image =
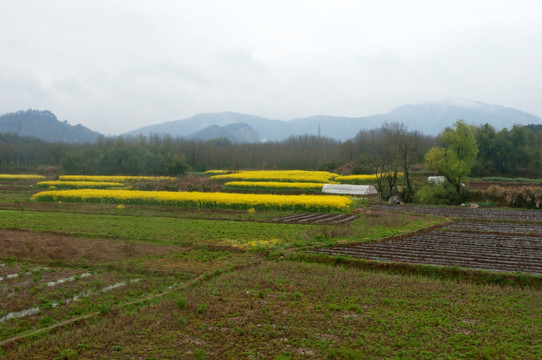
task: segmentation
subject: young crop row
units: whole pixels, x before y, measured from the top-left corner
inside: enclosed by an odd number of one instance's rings
[[[243,194],[217,193],[189,192],[143,191],[90,189],[79,189],[75,190],[64,190],[46,191],[35,194],[31,199],[41,201],[85,202],[96,203],[135,204],[151,204],[184,207],[255,209],[293,210],[300,211],[336,211],[345,212],[350,210],[352,202],[348,197],[340,196],[298,195]]]
[[[93,181],[92,181],[42,181],[37,183],[37,186],[44,187],[56,188],[75,189],[81,188],[94,189],[101,189],[126,186],[125,184],[118,182]]]
[[[41,175],[36,175],[16,174],[0,174],[0,180],[40,180],[45,179],[45,177]]]
[[[111,176],[89,175],[64,175],[59,177],[59,181],[83,181],[106,182],[117,182],[140,181],[156,181],[173,180],[178,179],[174,177],[158,176]]]
[[[324,184],[323,183],[301,182],[274,182],[272,181],[266,182],[238,181],[234,181],[225,183],[225,188],[230,189],[238,189],[245,190],[243,189],[254,190],[300,190],[307,191],[305,190],[321,191]]]

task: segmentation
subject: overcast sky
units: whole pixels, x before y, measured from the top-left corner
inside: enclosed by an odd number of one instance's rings
[[[426,102],[446,98],[463,98],[511,107],[542,116],[542,1],[475,1],[425,1],[257,0],[238,1],[130,0],[2,0],[0,15],[0,114],[31,108],[52,111],[59,118],[112,136],[147,125],[182,119],[203,112],[234,111],[283,120],[319,114],[343,116],[364,116],[387,112],[400,105]]]

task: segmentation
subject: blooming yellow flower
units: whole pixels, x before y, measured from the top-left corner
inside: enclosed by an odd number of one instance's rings
[[[59,181],[88,181],[111,182],[116,182],[139,181],[154,181],[173,180],[178,179],[174,177],[158,176],[112,176],[90,175],[64,175],[59,177]]]
[[[126,185],[119,182],[83,181],[42,181],[37,183],[37,185],[42,187],[59,188],[102,188],[121,187]]]
[[[352,175],[338,176],[334,179],[341,183],[363,183],[376,182],[377,180],[377,175],[375,174],[360,174],[356,175]],[[402,171],[397,173],[398,177],[402,177],[403,175]],[[384,173],[383,176],[387,176],[385,175],[389,173]]]
[[[234,171],[228,170],[207,170],[206,172],[205,170],[205,174],[210,175],[215,175],[231,173]]]
[[[172,206],[213,208],[264,209],[311,211],[349,211],[353,201],[344,196],[300,195],[249,194],[225,193],[190,192],[144,191],[90,189],[77,189],[75,190],[66,190],[46,191],[35,194],[31,199],[41,201],[89,202],[98,203],[133,204],[152,204]]]
[[[322,171],[287,170],[280,170],[278,171],[243,171],[234,173],[210,176],[212,177],[209,178],[218,180],[223,179],[227,180],[231,179],[235,179],[249,181],[266,181],[289,182],[302,182],[325,183],[331,183],[338,174]]]
[[[45,179],[45,177],[41,175],[37,175],[17,174],[0,174],[0,180],[40,180]]]
[[[225,188],[238,189],[257,189],[280,190],[313,190],[320,191],[324,185],[323,183],[301,182],[283,182],[269,181],[265,182],[253,181],[232,181],[225,184]]]

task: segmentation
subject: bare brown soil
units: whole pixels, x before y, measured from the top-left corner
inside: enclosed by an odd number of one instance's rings
[[[542,210],[505,209],[471,208],[467,207],[435,206],[410,205],[378,205],[374,208],[392,210],[403,211],[441,216],[458,218],[468,220],[474,219],[495,220],[521,221],[542,222]]]
[[[86,239],[74,237],[24,231],[0,230],[0,257],[14,256],[19,260],[27,259],[33,261],[37,259],[43,261],[82,262],[93,264],[97,262],[105,263],[130,258],[148,255],[162,255],[174,251],[183,250],[179,247],[169,246],[156,246],[145,244],[117,241],[105,239]]]
[[[498,220],[514,220],[518,222],[464,221],[446,225],[442,228],[420,233],[410,236],[385,240],[376,242],[322,249],[315,251],[323,254],[350,256],[380,261],[451,266],[480,269],[538,274],[542,274],[542,223],[529,223],[516,220],[542,221],[542,212],[538,211],[496,209],[408,206],[399,208],[411,211],[465,219]]]
[[[272,221],[277,223],[298,224],[315,224],[319,225],[328,224],[344,224],[352,221],[358,218],[356,215],[348,214],[340,214],[318,213],[304,213],[273,219]]]
[[[374,260],[450,266],[457,266],[469,268],[542,274],[542,238],[513,236],[497,234],[479,234],[456,232],[435,231],[424,233],[412,237],[395,240],[318,250],[321,253],[359,257]]]

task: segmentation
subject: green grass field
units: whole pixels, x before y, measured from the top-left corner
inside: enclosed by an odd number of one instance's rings
[[[28,198],[38,190],[25,183],[2,188],[0,202],[0,358],[5,359],[402,359],[542,359],[542,290],[538,287],[482,284],[465,278],[445,276],[436,267],[429,276],[414,273],[342,266],[335,260],[315,262],[303,254],[312,247],[368,241],[416,231],[447,221],[440,217],[381,211],[362,211],[353,222],[343,225],[301,225],[272,223],[273,219],[293,212],[184,209],[154,206],[126,206],[121,208],[108,204],[31,203]]]

